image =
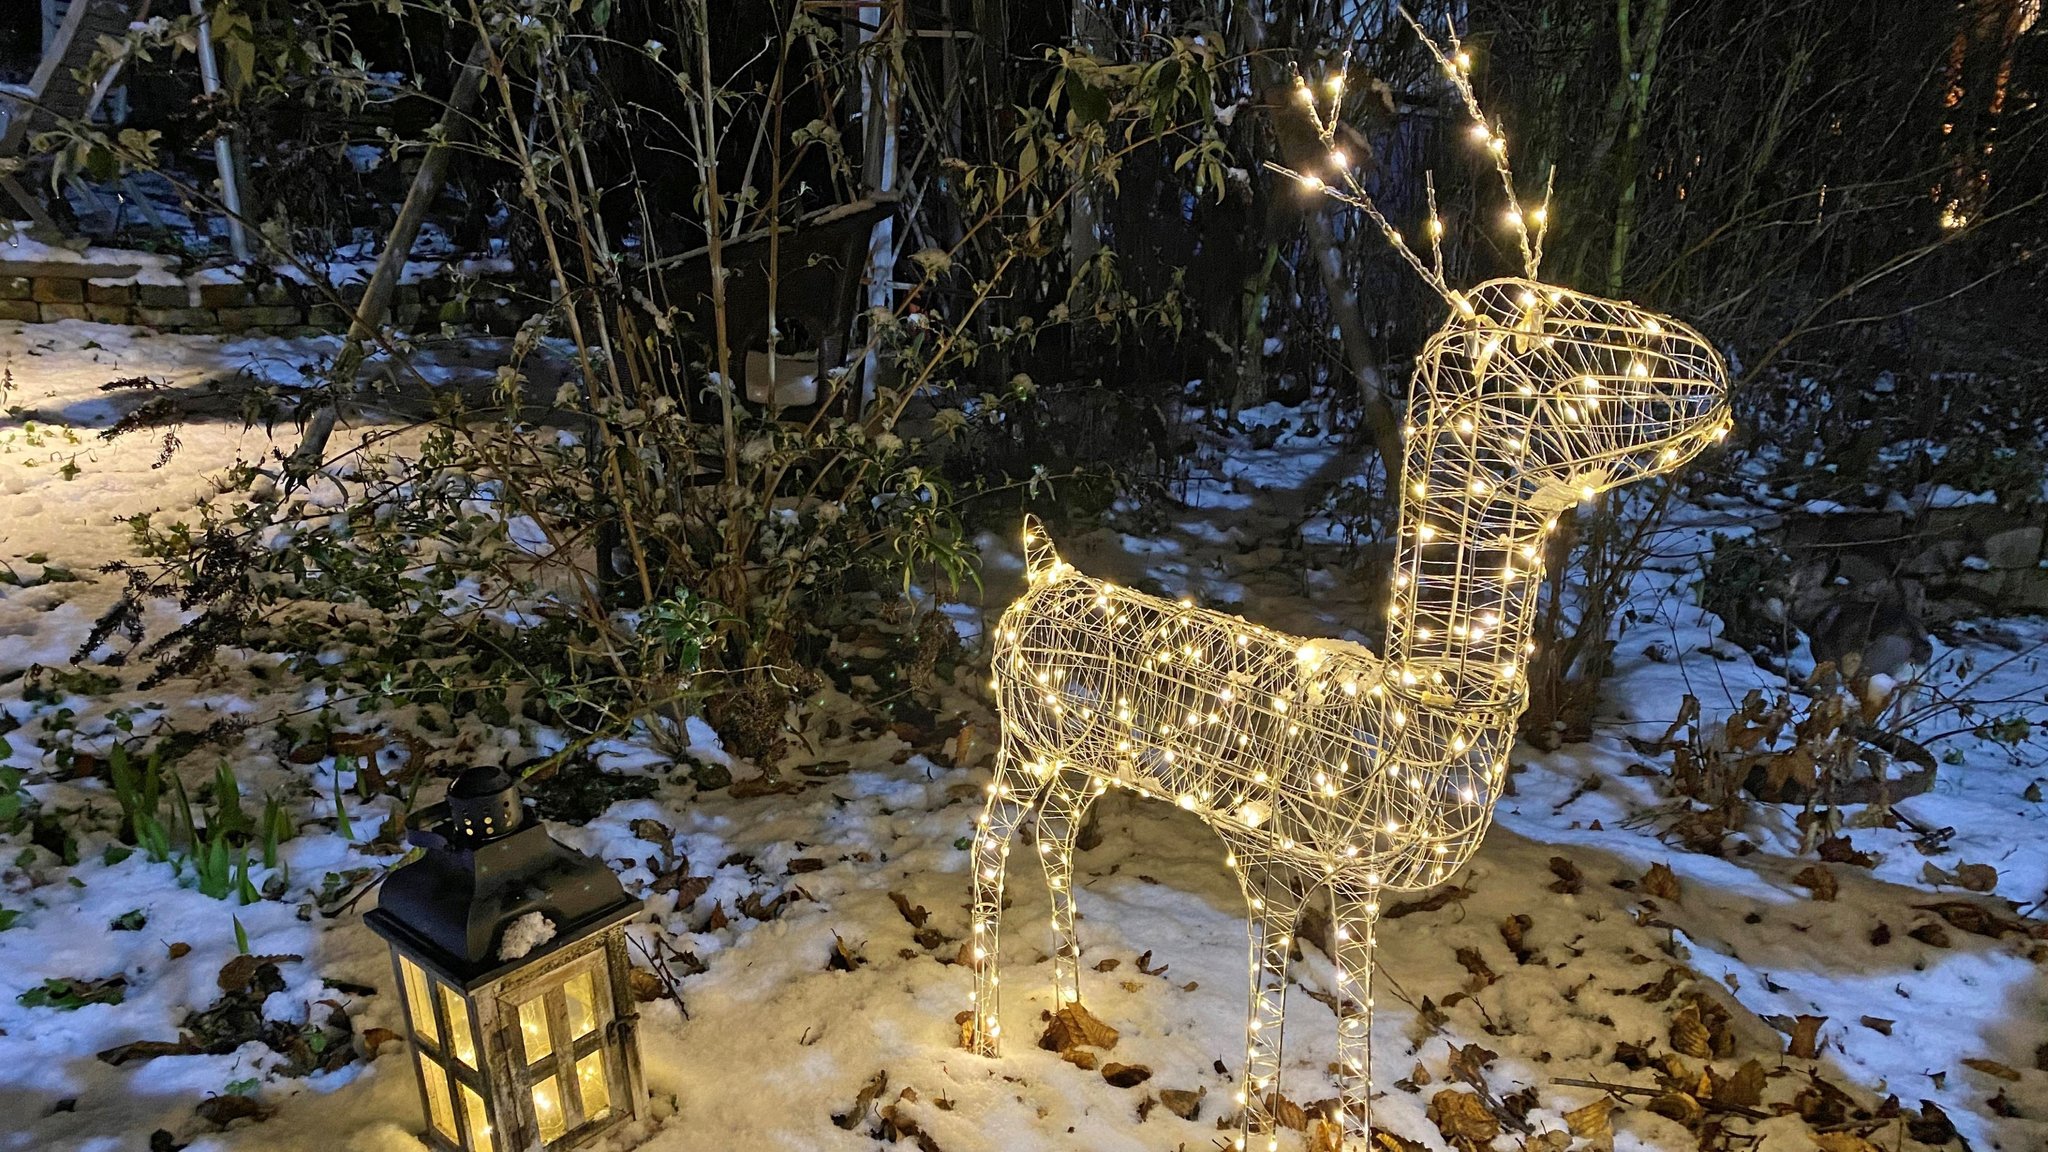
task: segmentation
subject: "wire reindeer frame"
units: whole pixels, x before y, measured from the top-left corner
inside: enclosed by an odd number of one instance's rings
[[[1220,833],[1250,908],[1250,995],[1238,1150],[1256,1133],[1276,1150],[1286,977],[1295,921],[1312,898],[1328,902],[1337,988],[1340,1147],[1364,1151],[1370,1130],[1371,959],[1382,893],[1436,884],[1469,860],[1489,824],[1528,687],[1525,673],[1544,542],[1564,510],[1601,492],[1676,469],[1729,430],[1724,362],[1695,330],[1637,307],[1548,286],[1537,280],[1547,204],[1525,217],[1516,199],[1502,136],[1484,120],[1465,75],[1470,63],[1453,36],[1448,54],[1415,28],[1448,75],[1500,173],[1526,274],[1455,292],[1444,281],[1433,190],[1429,202],[1432,263],[1424,264],[1354,180],[1333,139],[1341,76],[1331,81],[1332,115],[1325,121],[1307,84],[1299,87],[1343,185],[1280,170],[1366,213],[1452,311],[1418,358],[1403,461],[1403,493],[1384,657],[1346,641],[1292,637],[1215,612],[1088,578],[1060,559],[1035,520],[1023,528],[1029,587],[999,621],[993,671],[1002,747],[974,843],[973,953],[977,976],[967,1038],[975,1052],[997,1056],[1000,1033],[998,938],[1005,864],[1022,818],[1038,811],[1037,847],[1052,897],[1054,990],[1061,1007],[1080,1000],[1072,877],[1074,842],[1089,804],[1112,785],[1174,801]]]

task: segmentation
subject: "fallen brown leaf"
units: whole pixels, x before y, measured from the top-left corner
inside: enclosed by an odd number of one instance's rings
[[[1767,1073],[1759,1061],[1752,1059],[1743,1063],[1734,1074],[1717,1085],[1713,1095],[1714,1102],[1718,1105],[1731,1105],[1752,1108],[1760,1104],[1767,1079]]]
[[[202,1049],[188,1039],[182,1038],[177,1041],[135,1041],[103,1050],[96,1054],[99,1060],[117,1067],[132,1061],[146,1061],[161,1056],[198,1054]]]
[[[1918,910],[1935,912],[1950,926],[1975,935],[1998,938],[2008,933],[2015,933],[2022,936],[2048,936],[2048,924],[2006,916],[1977,902],[1965,900],[1953,900],[1912,906]]]
[[[874,1102],[886,1089],[888,1082],[888,1072],[880,1069],[861,1086],[849,1111],[833,1118],[834,1125],[843,1130],[851,1131],[865,1123],[868,1113]]]
[[[1957,883],[1966,890],[1981,893],[1989,893],[1996,888],[1998,880],[1997,870],[1988,864],[1966,863],[1958,866],[1955,872]]]
[[[1382,920],[1399,919],[1413,914],[1440,910],[1450,903],[1464,899],[1471,894],[1471,889],[1452,884],[1444,886],[1428,896],[1417,900],[1397,902],[1387,907],[1381,916]]]
[[[634,818],[628,826],[633,837],[664,848],[672,847],[674,832],[666,825],[650,818]]]
[[[1672,1120],[1688,1128],[1696,1127],[1704,1117],[1704,1109],[1698,1100],[1689,1093],[1680,1091],[1669,1091],[1652,1098],[1646,1106],[1649,1111]]]
[[[912,906],[907,896],[899,892],[891,892],[887,895],[904,919],[915,929],[924,929],[930,913],[922,906]]]
[[[1278,1126],[1297,1131],[1304,1131],[1309,1123],[1306,1109],[1274,1090],[1268,1093],[1264,1101],[1269,1113]]]
[[[301,956],[294,954],[255,955],[244,953],[235,956],[223,966],[217,977],[217,984],[222,991],[237,992],[247,989],[263,966],[303,960]]]
[[[1984,1058],[1962,1058],[1961,1063],[1968,1067],[2003,1080],[2017,1082],[2022,1078],[2018,1071],[2002,1063]]]
[[[1951,948],[1951,942],[1946,930],[1940,923],[1926,923],[1909,930],[1908,935],[1935,948]]]
[[[1524,965],[1529,963],[1534,954],[1532,950],[1525,945],[1525,936],[1533,927],[1533,918],[1527,914],[1516,914],[1503,919],[1499,930],[1503,940],[1518,963]]]
[[[1177,1089],[1164,1089],[1159,1092],[1160,1103],[1181,1119],[1192,1122],[1198,1119],[1203,1100],[1206,1093],[1206,1088],[1191,1092]]]
[[[1651,896],[1676,902],[1682,899],[1679,881],[1667,863],[1659,862],[1652,865],[1639,882],[1639,886],[1644,893]]]
[[[803,787],[799,782],[785,781],[764,775],[732,782],[728,788],[728,794],[735,799],[748,799],[799,792]]]
[[[1500,1123],[1475,1093],[1455,1089],[1444,1089],[1433,1095],[1425,1115],[1438,1129],[1446,1141],[1463,1148],[1474,1148],[1488,1144],[1500,1133]]]
[[[201,1118],[223,1129],[235,1121],[246,1118],[261,1121],[273,1114],[274,1110],[264,1106],[252,1097],[237,1094],[208,1097],[195,1107],[196,1114]]]
[[[1583,876],[1575,864],[1568,858],[1561,856],[1551,856],[1548,862],[1549,869],[1557,879],[1549,886],[1551,891],[1567,895],[1576,894],[1581,891],[1583,884]]]
[[[1616,1102],[1612,1097],[1603,1096],[1579,1108],[1566,1112],[1563,1117],[1572,1135],[1585,1139],[1596,1139],[1603,1135],[1611,1134],[1611,1114]]]
[[[1473,1042],[1451,1050],[1448,1060],[1448,1072],[1451,1077],[1483,1090],[1484,1082],[1483,1070],[1498,1057],[1497,1053]]]
[[[1673,1016],[1669,1031],[1669,1040],[1672,1048],[1683,1055],[1701,1059],[1709,1058],[1712,1054],[1707,1027],[1702,1021],[1697,1003],[1688,1003]]]
[[[1891,1019],[1877,1017],[1868,1015],[1860,1016],[1859,1021],[1863,1026],[1887,1036],[1891,1035],[1895,1021]]]
[[[1477,986],[1490,985],[1498,980],[1498,976],[1489,967],[1477,949],[1469,946],[1462,946],[1456,949],[1455,955],[1457,962],[1471,974]]]
[[[857,947],[850,946],[835,933],[833,946],[827,960],[827,971],[852,971],[866,964],[867,960]]]
[[[1793,882],[1808,889],[1814,899],[1831,902],[1837,899],[1838,883],[1831,871],[1820,865],[1810,865],[1793,877]]]
[[[1113,1086],[1121,1088],[1132,1088],[1150,1079],[1153,1072],[1145,1065],[1112,1063],[1103,1064],[1101,1071],[1103,1078]]]
[[[1106,1049],[1114,1048],[1120,1036],[1118,1031],[1095,1016],[1078,1002],[1062,1007],[1052,1018],[1040,1042],[1040,1047],[1049,1051],[1062,1052],[1082,1046]]]
[[[1957,1134],[1952,1123],[1941,1108],[1931,1100],[1922,1100],[1921,1113],[1916,1119],[1909,1114],[1906,1126],[1908,1137],[1919,1143],[1936,1147],[1948,1144],[1955,1139]]]
[[[1828,1017],[1801,1014],[1795,1017],[1786,1054],[1799,1059],[1816,1059],[1819,1053],[1819,1030]]]
[[[1855,849],[1847,836],[1832,836],[1824,839],[1816,846],[1820,859],[1828,863],[1846,864],[1866,868],[1874,867],[1879,860],[1875,854]]]

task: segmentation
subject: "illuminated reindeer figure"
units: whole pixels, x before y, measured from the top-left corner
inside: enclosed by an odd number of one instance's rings
[[[1677,468],[1727,431],[1725,365],[1698,332],[1635,307],[1537,283],[1543,211],[1532,241],[1519,208],[1510,208],[1530,278],[1496,280],[1456,293],[1411,251],[1331,155],[1348,188],[1331,194],[1367,212],[1453,310],[1418,359],[1403,464],[1399,537],[1384,657],[1347,642],[1289,637],[1229,615],[1133,591],[1085,576],[1060,559],[1035,521],[1023,529],[1030,587],[998,623],[993,669],[1002,750],[974,843],[972,1049],[994,1057],[1000,1037],[998,946],[1004,869],[1014,833],[1029,810],[1038,811],[1037,848],[1052,895],[1055,992],[1062,1006],[1080,999],[1072,883],[1074,840],[1090,802],[1113,785],[1180,804],[1219,831],[1250,907],[1250,1002],[1239,1150],[1254,1131],[1272,1136],[1282,1060],[1283,1007],[1293,925],[1310,898],[1328,901],[1339,989],[1338,1060],[1344,1148],[1367,1148],[1371,952],[1382,893],[1431,886],[1468,861],[1489,823],[1527,692],[1526,666],[1544,542],[1562,511],[1601,492]],[[1513,197],[1499,136],[1483,124],[1464,77],[1464,53],[1444,54],[1425,36],[1471,111]]]

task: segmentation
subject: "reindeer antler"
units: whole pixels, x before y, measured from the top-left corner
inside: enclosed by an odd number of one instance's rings
[[[1268,160],[1265,168],[1294,178],[1306,188],[1366,213],[1389,243],[1429,286],[1463,315],[1471,312],[1461,293],[1451,288],[1444,277],[1441,247],[1443,225],[1436,211],[1433,174],[1426,175],[1429,213],[1427,228],[1432,260],[1426,265],[1353,174],[1351,160],[1335,142],[1345,78],[1340,70],[1326,82],[1332,104],[1327,119],[1322,113],[1315,90],[1304,77],[1296,76],[1296,96],[1303,102],[1325,148],[1338,183]],[[1515,232],[1526,278],[1538,279],[1554,178],[1554,165],[1547,176],[1542,203],[1530,213],[1524,213],[1508,158],[1506,137],[1486,116],[1469,81],[1471,60],[1447,17],[1448,53],[1426,31],[1405,7],[1398,10],[1446,75],[1473,124],[1472,135],[1491,155],[1508,203],[1507,221]]]

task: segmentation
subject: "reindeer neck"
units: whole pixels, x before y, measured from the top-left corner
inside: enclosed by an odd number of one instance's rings
[[[1527,698],[1526,668],[1543,539],[1556,519],[1494,487],[1498,478],[1482,467],[1452,428],[1433,443],[1410,443],[1406,462],[1386,648],[1392,682],[1425,705],[1500,710],[1511,720]]]

